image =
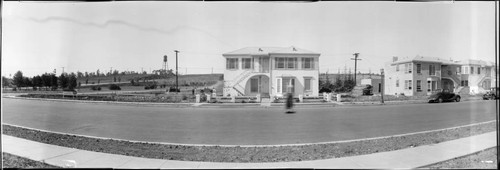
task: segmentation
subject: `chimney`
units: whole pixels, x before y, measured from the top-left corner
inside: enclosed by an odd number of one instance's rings
[[[397,56],[393,56],[393,62],[394,62],[398,61],[398,57]]]

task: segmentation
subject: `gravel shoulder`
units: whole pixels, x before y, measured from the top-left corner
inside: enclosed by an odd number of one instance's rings
[[[164,144],[141,142],[133,142],[121,140],[95,138],[46,132],[7,125],[3,125],[3,134],[54,145],[98,152],[140,157],[172,160],[193,161],[218,162],[275,162],[300,161],[335,158],[383,152],[438,143],[494,131],[496,130],[496,122],[482,124],[439,131],[401,136],[349,142],[291,146],[253,147],[243,147],[205,146],[195,146]]]
[[[492,147],[494,148],[487,149],[480,152],[475,153],[461,157],[438,163],[422,167],[420,168],[431,169],[465,169],[469,168],[480,169],[498,169],[498,162],[497,151],[498,147]]]
[[[26,158],[14,155],[8,153],[2,152],[2,168],[62,168],[60,167],[59,167],[47,164],[42,162],[36,161]]]

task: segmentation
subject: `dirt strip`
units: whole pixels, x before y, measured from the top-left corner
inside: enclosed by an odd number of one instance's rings
[[[115,154],[140,157],[172,160],[193,161],[218,162],[275,162],[298,161],[325,159],[361,155],[395,150],[424,145],[428,145],[490,132],[496,130],[496,122],[487,123],[432,132],[384,138],[340,143],[317,144],[297,146],[250,147],[194,146],[162,144],[142,142],[134,142],[110,139],[104,139],[52,133],[18,127],[6,125],[3,125],[3,134],[54,145],[92,151]]]

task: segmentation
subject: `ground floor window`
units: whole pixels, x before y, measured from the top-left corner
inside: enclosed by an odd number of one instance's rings
[[[405,80],[405,89],[410,90],[412,89],[412,80]]]
[[[293,93],[296,91],[294,90],[295,84],[295,79],[293,78],[282,78],[282,86],[280,86],[284,89],[282,89],[283,93]]]
[[[311,78],[305,78],[304,81],[304,91],[311,91]]]
[[[431,90],[431,81],[427,81],[427,91],[430,92]]]
[[[468,80],[462,80],[461,82],[461,86],[468,86]]]
[[[421,80],[418,80],[416,81],[417,85],[416,83],[416,88],[417,92],[421,92],[422,91],[421,88]]]

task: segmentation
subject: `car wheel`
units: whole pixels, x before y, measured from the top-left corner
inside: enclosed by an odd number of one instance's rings
[[[438,103],[442,103],[443,101],[443,99],[442,98],[438,98],[437,101]]]
[[[458,97],[454,100],[457,102],[460,102],[460,97]]]

